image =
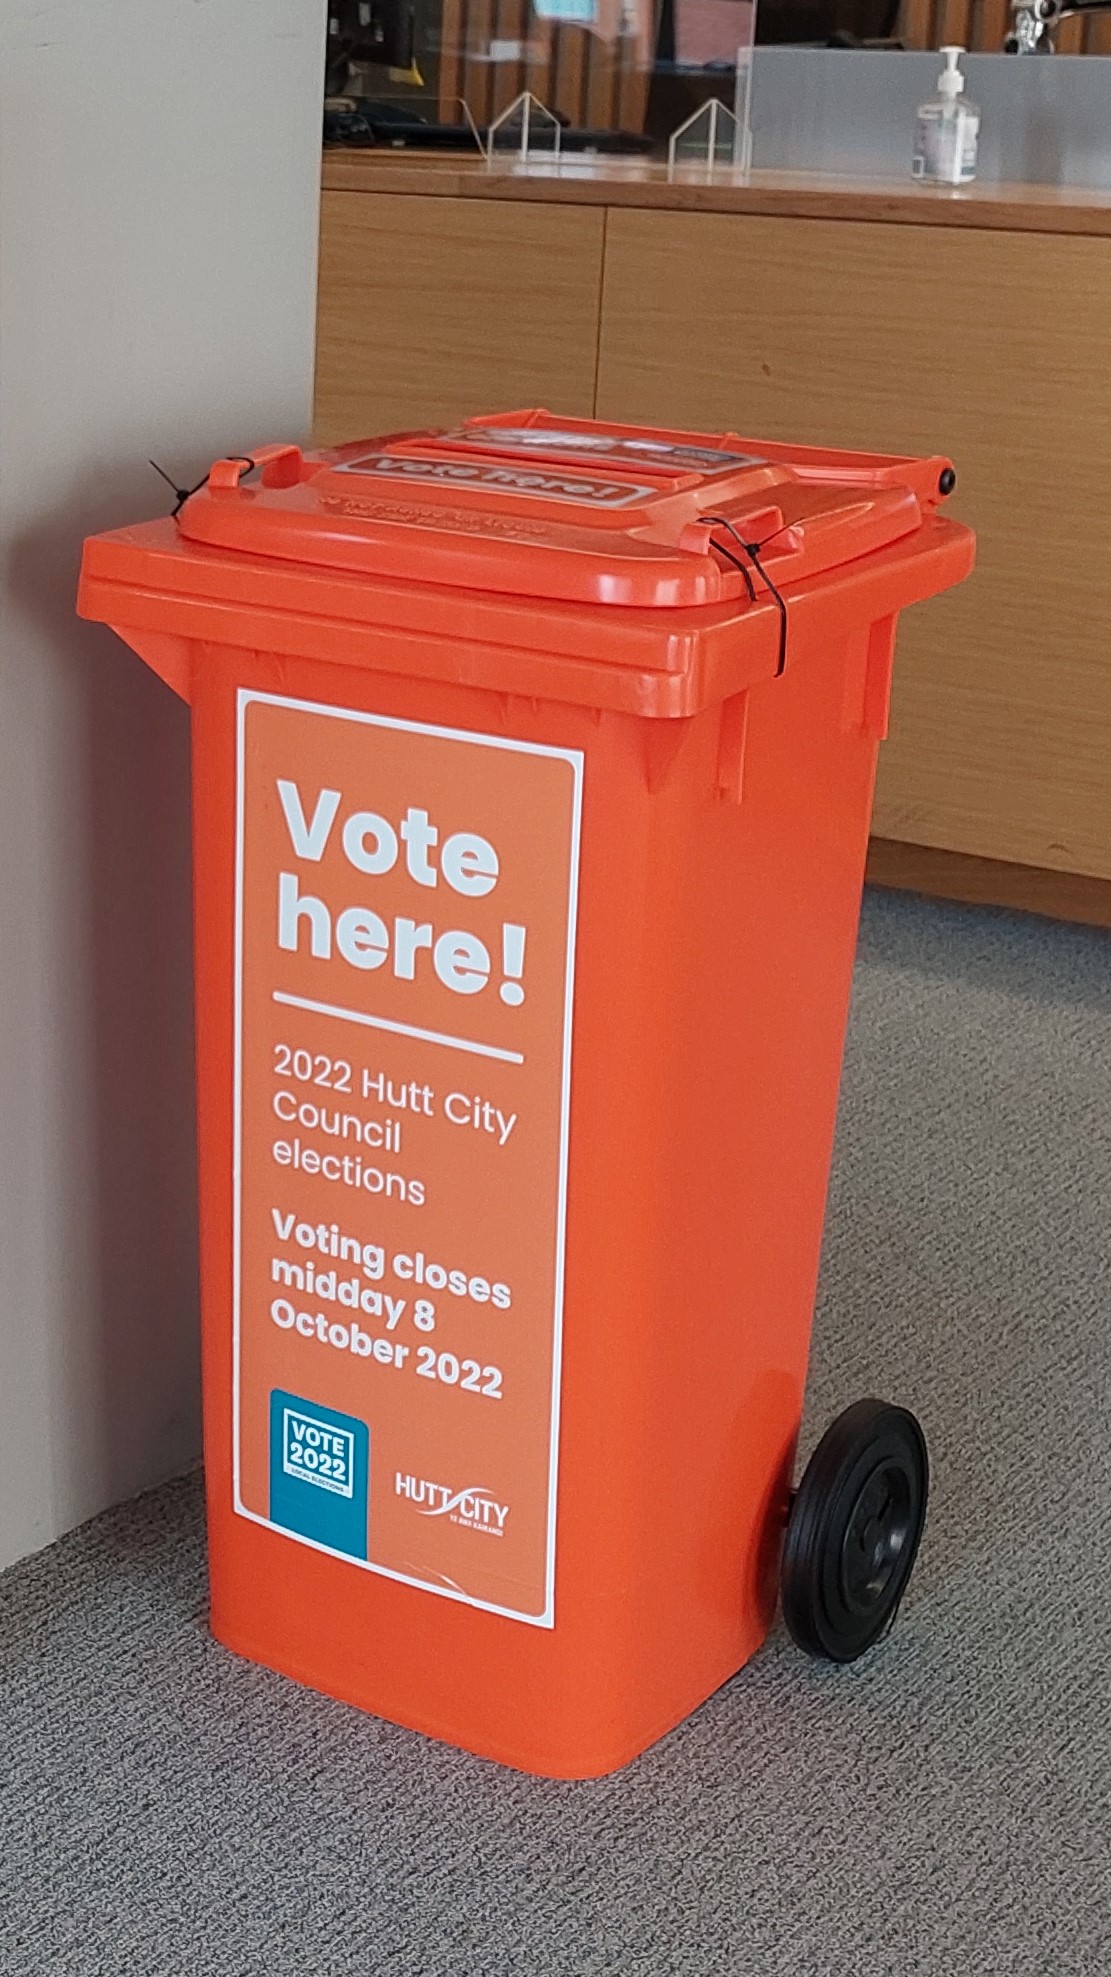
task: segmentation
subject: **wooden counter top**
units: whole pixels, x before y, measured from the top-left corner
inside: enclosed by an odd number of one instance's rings
[[[324,189],[669,211],[746,214],[1081,235],[1111,235],[1111,190],[1029,184],[976,184],[960,189],[918,186],[902,181],[754,171],[748,183],[708,182],[690,168],[669,181],[667,166],[642,159],[592,161],[579,158],[525,173],[505,164],[490,168],[480,159],[431,157],[411,152],[331,150],[324,152]]]

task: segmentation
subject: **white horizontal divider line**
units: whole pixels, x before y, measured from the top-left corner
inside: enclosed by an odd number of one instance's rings
[[[275,990],[272,999],[277,1003],[384,1031],[514,1064],[524,1064],[524,1054],[405,1024]]]

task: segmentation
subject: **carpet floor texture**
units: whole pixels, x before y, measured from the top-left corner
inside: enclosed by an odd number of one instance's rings
[[[848,1670],[808,1663],[778,1627],[762,1653],[688,1722],[622,1774],[592,1784],[551,1784],[513,1775],[322,1699],[234,1658],[209,1640],[199,1480],[182,1479],[108,1514],[0,1578],[0,1977],[719,1977],[1099,1977],[1111,1962],[1111,942],[1097,932],[872,892],[864,912],[803,1446],[844,1403],[872,1391],[914,1406],[927,1426],[935,1473],[929,1526],[907,1602],[889,1641]]]

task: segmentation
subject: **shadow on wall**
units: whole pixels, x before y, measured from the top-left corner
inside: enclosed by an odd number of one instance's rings
[[[54,1451],[57,1502],[109,1501],[186,1467],[199,1448],[199,1353],[193,1076],[189,712],[107,629],[75,621],[76,590],[83,537],[161,506],[128,462],[75,485],[68,503],[11,543],[7,561],[10,637],[27,627],[29,649],[52,669],[68,732],[67,781],[50,818],[51,945],[70,981],[44,985],[46,1007],[64,1009],[63,1033],[51,1036],[55,1089],[72,1100],[73,1138],[66,1133],[59,1167],[54,1314],[65,1331],[51,1369],[53,1417],[75,1425],[70,1444]]]

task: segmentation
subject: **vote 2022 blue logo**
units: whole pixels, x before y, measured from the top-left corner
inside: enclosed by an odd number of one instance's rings
[[[367,1560],[368,1552],[369,1431],[365,1422],[277,1389],[270,1398],[270,1521],[282,1528],[351,1557]]]

